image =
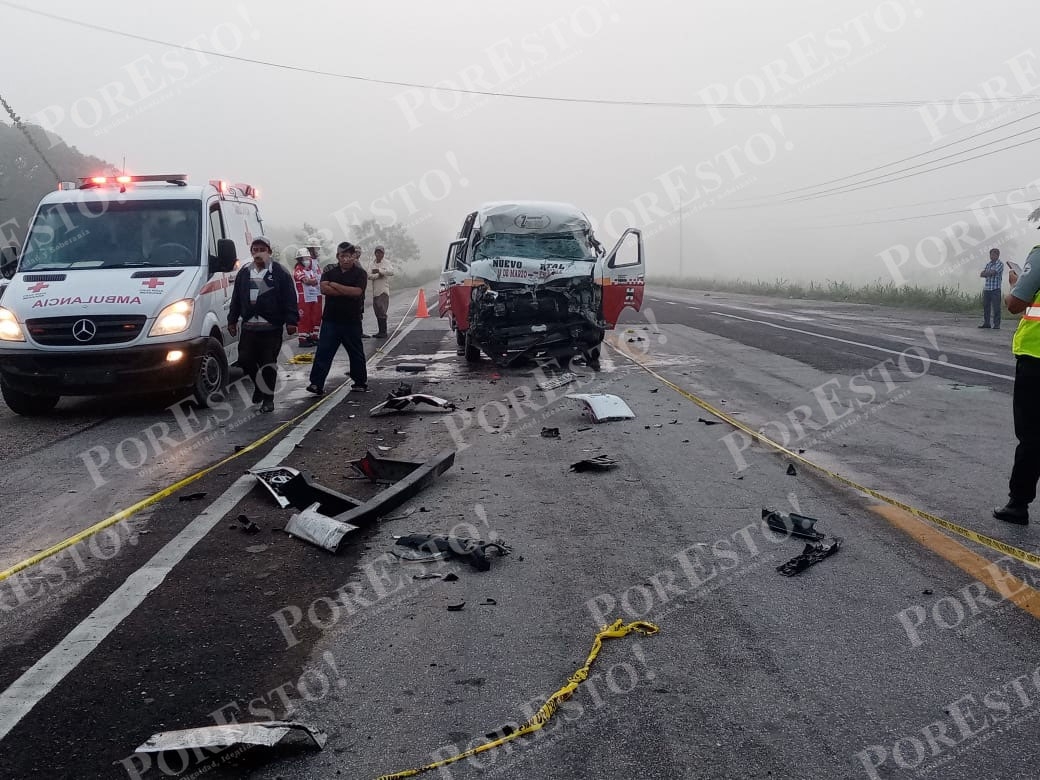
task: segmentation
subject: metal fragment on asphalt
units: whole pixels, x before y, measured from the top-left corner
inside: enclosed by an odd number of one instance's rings
[[[616,395],[600,393],[590,393],[588,394],[570,394],[565,397],[581,402],[584,415],[594,422],[599,423],[629,419],[633,419],[636,415],[622,399]]]
[[[795,513],[786,513],[774,510],[762,508],[762,517],[770,529],[785,535],[798,537],[816,541],[824,538],[825,534],[815,529],[815,525],[819,520]]]
[[[316,502],[299,513],[293,514],[284,530],[291,535],[312,543],[334,553],[338,551],[339,544],[348,533],[358,530],[358,526],[341,522],[325,515],[318,511],[320,503]]]
[[[544,391],[554,389],[571,383],[577,380],[578,376],[570,371],[548,380],[541,382],[536,385],[537,389]]]
[[[213,747],[226,747],[239,744],[246,744],[270,747],[277,746],[288,734],[305,735],[314,746],[322,750],[328,738],[325,732],[307,724],[291,721],[266,721],[253,723],[236,723],[156,733],[136,749],[136,753],[151,753]]]

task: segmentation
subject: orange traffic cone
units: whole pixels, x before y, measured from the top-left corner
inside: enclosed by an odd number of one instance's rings
[[[417,318],[429,318],[429,314],[424,293],[424,291],[421,287],[418,292],[417,312],[416,315]]]

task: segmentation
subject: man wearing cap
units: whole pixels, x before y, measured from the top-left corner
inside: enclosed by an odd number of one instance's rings
[[[239,343],[239,363],[254,385],[253,402],[261,404],[260,411],[266,413],[273,411],[274,390],[277,378],[277,361],[282,341],[282,328],[290,337],[296,334],[299,317],[294,280],[287,270],[273,260],[271,242],[263,237],[255,237],[249,247],[254,262],[241,268],[236,276],[228,316],[228,331],[233,337],[238,334],[238,322],[242,320],[242,331]]]
[[[363,303],[368,276],[358,262],[356,249],[350,242],[341,242],[337,248],[337,264],[326,269],[321,278],[320,289],[325,298],[325,306],[322,326],[310,375],[310,384],[306,391],[319,395],[324,394],[324,384],[338,349],[341,345],[346,349],[349,360],[349,375],[353,381],[352,391],[364,392],[368,390],[367,381],[367,370],[362,338]]]
[[[387,317],[389,302],[389,293],[390,289],[389,278],[394,275],[394,271],[390,263],[385,260],[385,250],[383,246],[376,246],[374,250],[375,262],[369,272],[368,277],[372,284],[372,301],[373,309],[378,325],[378,333],[372,337],[379,338],[387,338]]]

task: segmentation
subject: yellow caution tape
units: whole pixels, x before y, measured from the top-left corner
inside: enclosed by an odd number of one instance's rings
[[[110,516],[64,540],[0,572],[0,582],[80,542],[158,502],[215,470],[263,445],[288,428],[294,425],[331,398],[333,394],[329,394],[319,400],[298,415],[280,425],[260,438],[231,455],[211,465]],[[313,361],[313,353],[301,353],[288,361],[295,363]],[[378,350],[366,362],[371,363],[382,350]],[[403,323],[403,318],[402,323],[398,325],[395,335]],[[296,360],[302,357],[311,360]]]
[[[581,683],[588,678],[590,668],[600,651],[604,639],[622,638],[634,631],[649,637],[659,632],[659,626],[645,621],[635,621],[625,625],[620,618],[612,624],[603,627],[596,635],[591,649],[583,666],[573,673],[568,679],[566,684],[550,696],[535,714],[516,730],[502,737],[477,746],[466,751],[442,760],[417,768],[381,776],[378,780],[396,780],[409,777],[469,758],[478,754],[491,750],[520,737],[529,735],[543,728],[557,711],[563,702],[571,698]]]
[[[883,502],[896,507],[920,519],[938,526],[956,535],[1013,558],[1028,565],[1040,568],[1040,555],[1032,553],[926,512],[871,488],[867,487],[822,466],[789,449],[741,422],[662,376],[640,360],[616,345],[612,345],[616,351],[624,355],[662,383],[687,399],[761,443],[771,447],[798,462],[821,473],[834,480]]]
[[[310,353],[299,353],[290,358],[287,362],[293,364],[309,364],[314,362],[314,352]]]

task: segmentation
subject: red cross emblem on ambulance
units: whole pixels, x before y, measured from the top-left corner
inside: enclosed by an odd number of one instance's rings
[[[165,283],[157,278],[151,278],[141,283],[150,289],[154,290],[156,287],[164,285]]]

